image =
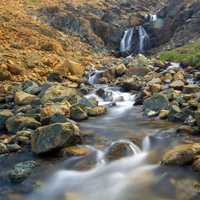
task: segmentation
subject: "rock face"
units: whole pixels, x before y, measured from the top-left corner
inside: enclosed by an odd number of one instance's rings
[[[196,143],[192,144],[187,144],[178,146],[171,150],[166,153],[163,158],[162,163],[162,164],[167,165],[185,165],[190,163],[194,161],[196,155],[200,153],[200,144]]]
[[[69,146],[78,143],[80,143],[81,139],[80,133],[78,127],[72,123],[57,123],[41,127],[37,129],[36,130],[34,134],[32,134],[31,142],[32,146],[32,151],[37,154],[45,153],[55,149],[57,149],[61,148],[65,146]]]
[[[152,111],[159,112],[162,110],[168,109],[169,107],[169,102],[166,96],[161,94],[154,94],[153,96],[149,98],[144,101],[144,110],[145,114],[149,115],[148,114],[148,112]]]

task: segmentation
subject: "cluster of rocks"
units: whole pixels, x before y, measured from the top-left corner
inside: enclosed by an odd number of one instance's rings
[[[70,81],[66,81],[62,83],[54,82],[48,82],[41,84],[31,81],[26,81],[21,83],[5,84],[1,87],[0,106],[0,129],[1,133],[0,142],[0,154],[5,154],[13,152],[22,151],[29,148],[24,148],[31,146],[32,152],[39,154],[46,153],[51,151],[82,143],[82,136],[77,122],[86,119],[91,116],[93,117],[104,114],[108,110],[103,106],[99,106],[97,101],[94,99],[89,99],[85,98],[81,91],[85,88],[92,86],[81,83],[79,85]]]

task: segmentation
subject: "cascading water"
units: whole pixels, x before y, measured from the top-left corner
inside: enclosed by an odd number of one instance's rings
[[[121,53],[125,53],[130,52],[133,44],[132,45],[132,40],[133,36],[134,28],[131,28],[127,29],[124,33],[124,34],[120,44],[120,51]]]
[[[120,44],[120,51],[122,55],[129,55],[134,52],[137,53],[143,53],[150,48],[150,38],[145,29],[143,26],[141,26],[134,28],[130,28],[126,30]],[[138,38],[135,38],[136,37]]]
[[[146,49],[149,49],[150,45],[150,40],[149,36],[143,26],[139,26],[139,42],[140,40],[139,47],[139,51],[140,53],[144,53]]]

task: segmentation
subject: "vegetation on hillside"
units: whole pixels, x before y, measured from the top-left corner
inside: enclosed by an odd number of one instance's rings
[[[160,56],[161,60],[166,61],[170,61],[179,62],[199,67],[200,65],[200,39],[196,40],[196,41],[179,48],[168,51],[167,51],[160,53]]]

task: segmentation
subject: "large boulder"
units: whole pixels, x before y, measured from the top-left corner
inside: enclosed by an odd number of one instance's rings
[[[47,152],[67,146],[73,145],[81,142],[81,138],[79,130],[79,129],[75,124],[71,123],[57,123],[41,127],[37,129],[36,130],[34,134],[32,134],[31,142],[32,146],[32,151],[37,154],[45,153]]]
[[[147,116],[148,114],[148,113],[152,111],[160,113],[159,112],[162,110],[168,110],[170,103],[169,105],[169,101],[165,95],[161,94],[155,94],[151,97],[147,98],[144,102],[144,111]]]
[[[72,96],[77,94],[77,90],[74,88],[65,87],[59,84],[58,85],[54,85],[47,89],[42,96],[41,99],[42,102],[45,103],[49,101],[55,101],[59,96],[59,98],[64,97],[62,98]]]
[[[15,93],[15,97],[14,101],[15,99],[15,104],[20,105],[26,105],[30,104],[34,101],[38,99],[37,96],[33,95],[27,93],[22,91],[19,91]]]
[[[176,146],[175,148],[166,152],[162,160],[162,164],[167,165],[185,165],[190,163],[194,160],[196,155],[200,153],[200,145],[199,143],[195,143],[193,144],[185,144]]]
[[[3,109],[5,110],[0,110],[0,130],[5,129],[6,123],[6,121],[8,118],[13,116],[13,112],[12,114],[11,110]]]
[[[13,133],[15,134],[16,132],[21,130],[24,129],[35,129],[39,127],[40,125],[41,127],[41,123],[39,122],[35,119],[31,117],[24,116],[20,116],[21,115],[17,116],[14,116],[7,119],[6,123],[6,127],[8,131],[8,132]]]

